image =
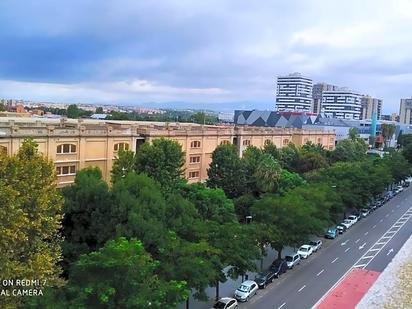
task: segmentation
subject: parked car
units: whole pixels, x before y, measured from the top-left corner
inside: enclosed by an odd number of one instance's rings
[[[257,274],[255,278],[255,282],[257,283],[259,288],[266,288],[266,287],[269,283],[273,282],[275,275],[274,271],[271,269],[267,270],[267,271]]]
[[[313,249],[312,246],[308,245],[302,245],[298,250],[297,252],[300,256],[301,258],[306,259],[313,253]]]
[[[235,298],[240,301],[245,302],[247,302],[252,296],[256,295],[258,290],[258,286],[256,282],[251,280],[246,280],[237,288],[234,294]]]
[[[286,256],[285,258],[288,268],[291,269],[296,265],[300,264],[300,259],[301,261],[300,255],[296,253],[294,253],[294,254]]]
[[[354,224],[358,222],[359,218],[355,215],[349,215],[347,219],[352,221],[353,223],[351,224]]]
[[[334,239],[338,236],[338,230],[334,227],[330,227],[332,228],[328,228],[325,234],[325,238]]]
[[[311,241],[310,240],[309,245],[312,246],[313,252],[314,252],[318,251],[321,247],[322,245],[322,241],[320,240],[313,240],[315,241]]]
[[[233,309],[238,308],[238,303],[236,299],[227,297],[225,297],[220,299],[219,299],[212,308],[213,309]]]
[[[271,268],[271,270],[274,272],[276,277],[278,278],[279,276],[287,271],[288,267],[286,260],[282,259],[277,259],[272,263]]]
[[[397,186],[395,190],[397,193],[397,194],[401,193],[404,189],[403,186]]]
[[[348,230],[353,224],[353,221],[346,219],[342,221],[341,224],[346,226]]]
[[[361,209],[361,216],[364,218],[369,215],[370,211],[370,210],[363,208],[365,209]]]
[[[337,228],[339,234],[343,234],[347,229],[347,227],[341,223],[342,224],[339,224],[336,226],[336,230]]]
[[[410,182],[409,181],[405,181],[403,184],[404,189],[405,188],[410,186]]]

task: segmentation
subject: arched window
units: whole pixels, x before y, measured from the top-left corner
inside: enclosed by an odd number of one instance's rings
[[[116,143],[114,146],[114,151],[116,152],[122,150],[128,150],[129,148],[129,144],[127,143]]]
[[[220,145],[226,145],[230,144],[230,141],[226,140],[224,140],[220,142]]]
[[[76,149],[77,149],[76,145],[72,144],[62,144],[57,146],[57,154],[72,153],[76,153]]]
[[[284,139],[283,141],[283,145],[288,145],[289,144],[289,140],[288,139]]]
[[[190,145],[191,148],[200,148],[201,144],[201,142],[199,141],[192,141]]]
[[[243,144],[242,142],[243,146],[250,146],[250,140],[243,140]]]
[[[318,144],[321,144],[322,143],[322,139],[320,138],[318,138],[317,141]]]
[[[264,145],[268,145],[272,143],[273,142],[269,139],[266,139],[264,143]]]

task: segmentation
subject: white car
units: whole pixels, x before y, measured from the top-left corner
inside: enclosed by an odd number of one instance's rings
[[[313,252],[313,249],[311,245],[302,245],[297,252],[300,256],[301,258],[305,259],[309,257]]]
[[[358,217],[354,215],[349,215],[347,219],[353,222],[351,223],[354,224],[358,222]]]
[[[238,303],[236,299],[227,297],[226,297],[219,299],[211,309],[233,309],[238,308]]]
[[[344,221],[340,223],[343,225],[348,229],[353,225],[353,222],[350,220],[347,219],[343,220]]]
[[[399,193],[403,191],[405,189],[401,186],[397,186],[395,190],[396,190],[397,193]]]
[[[246,280],[237,288],[234,294],[235,298],[240,301],[245,302],[246,302],[253,296],[257,294],[258,288],[258,284],[254,281],[250,280]]]
[[[312,247],[313,251],[314,252],[318,251],[321,247],[322,245],[322,241],[320,240],[313,240],[315,241],[310,241],[309,245]]]
[[[370,210],[368,209],[361,209],[361,216],[364,218],[370,214]]]

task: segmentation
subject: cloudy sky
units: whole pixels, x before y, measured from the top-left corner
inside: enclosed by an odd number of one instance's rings
[[[245,108],[272,109],[274,105],[275,76],[299,71],[318,81],[324,81],[350,88],[384,99],[384,113],[399,112],[399,98],[412,96],[412,0],[308,0],[304,1],[292,0],[209,0],[205,1],[185,0],[0,0],[0,97],[64,102],[115,103],[161,106],[184,106],[198,108],[228,109]]]

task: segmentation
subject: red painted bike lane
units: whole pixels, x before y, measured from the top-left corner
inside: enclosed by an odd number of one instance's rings
[[[315,308],[318,309],[331,309],[329,308],[344,309],[355,308],[356,306],[365,294],[377,279],[381,272],[379,272],[356,268],[354,268],[331,290]]]

